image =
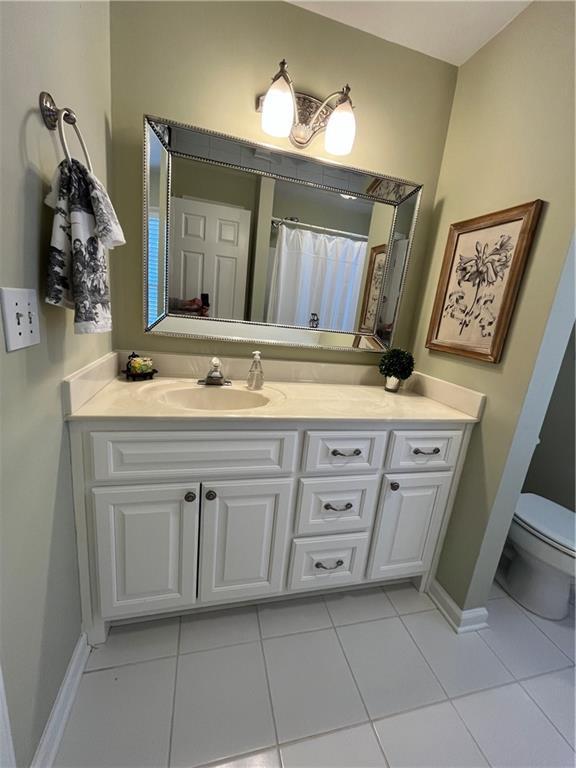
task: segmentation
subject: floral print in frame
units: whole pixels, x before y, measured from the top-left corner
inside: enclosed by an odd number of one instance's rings
[[[522,276],[542,205],[541,199],[532,202],[451,225],[426,345],[429,349],[461,355],[495,363],[500,360]]]

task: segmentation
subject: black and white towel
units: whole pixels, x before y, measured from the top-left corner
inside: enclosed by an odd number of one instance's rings
[[[46,302],[53,305],[74,309],[75,334],[109,332],[112,326],[106,250],[125,243],[123,233],[105,188],[91,172],[75,159],[61,162],[56,171],[50,192],[45,199],[46,204],[54,209],[54,220],[48,258],[48,272]]]

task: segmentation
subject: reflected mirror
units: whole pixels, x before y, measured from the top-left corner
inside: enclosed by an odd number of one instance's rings
[[[145,331],[153,333],[331,348],[377,350],[392,342],[402,294],[421,191],[420,185],[316,160],[157,118],[144,118]]]

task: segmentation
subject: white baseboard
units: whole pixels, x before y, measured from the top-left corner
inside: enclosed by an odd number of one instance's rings
[[[486,608],[479,608],[463,610],[458,606],[436,579],[433,579],[429,588],[429,595],[445,618],[457,633],[463,633],[483,629],[488,627],[487,619],[488,617],[488,612]]]
[[[71,658],[66,672],[33,759],[30,768],[51,768],[56,757],[60,744],[90,652],[86,634],[82,634],[77,643]]]
[[[16,768],[16,762],[10,722],[1,667],[0,668],[0,766],[3,768]]]

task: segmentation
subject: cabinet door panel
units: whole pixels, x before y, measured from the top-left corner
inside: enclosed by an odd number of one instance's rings
[[[291,522],[292,480],[260,480],[256,481],[223,481],[203,485],[201,562],[200,569],[200,595],[203,602],[225,601],[278,593],[283,587],[289,526]]]
[[[166,610],[193,605],[196,600],[196,581],[199,515],[199,484],[139,487],[99,488],[93,490],[96,528],[99,589],[102,617],[107,618],[140,614],[162,609]],[[191,502],[184,499],[187,493],[196,496]]]
[[[423,572],[429,567],[442,518],[452,477],[451,473],[427,473],[423,474],[387,474],[384,479],[369,568],[369,578],[375,579],[399,576],[415,575]]]

